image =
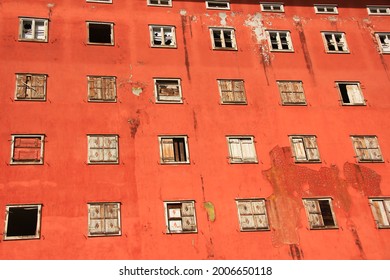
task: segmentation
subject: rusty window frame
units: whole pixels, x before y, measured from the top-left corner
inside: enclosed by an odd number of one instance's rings
[[[114,76],[97,76],[89,75],[91,76],[87,76],[87,80],[88,100],[90,102],[116,102],[117,100],[116,83],[116,77]],[[92,91],[97,91],[93,89],[99,89],[95,95],[92,95]],[[110,94],[111,91],[114,94]],[[93,84],[93,86],[90,85]]]
[[[314,4],[314,9],[316,14],[338,14],[338,9],[337,4]],[[322,9],[324,10],[321,10]]]
[[[41,220],[42,204],[19,204],[15,205],[6,205],[5,222],[5,226],[3,236],[4,236],[3,240],[12,240],[33,239],[38,239],[40,238],[41,228]],[[29,235],[27,235],[7,236],[9,223],[10,221],[10,212],[12,208],[24,208],[27,210],[32,210],[32,208],[36,208],[37,212],[37,219],[35,227],[35,234]]]
[[[287,106],[305,106],[307,105],[305,93],[303,87],[303,82],[301,81],[289,80],[276,80],[277,83],[281,99],[282,105]],[[289,89],[289,91],[284,91],[285,87]],[[294,90],[298,88],[300,90]]]
[[[291,35],[290,31],[286,30],[266,30],[266,32],[268,40],[269,47],[272,52],[294,52]],[[287,48],[284,47],[287,46]]]
[[[228,0],[207,0],[205,1],[206,5],[206,9],[210,9],[225,10],[230,10],[230,1]]]
[[[358,162],[362,163],[367,162],[378,162],[380,163],[384,161],[382,154],[377,137],[378,136],[372,135],[351,135],[351,138],[355,153],[355,156]]]
[[[377,15],[386,16],[390,15],[390,6],[380,5],[368,5],[367,8],[368,15]]]
[[[114,41],[114,24],[113,22],[109,22],[91,21],[86,21],[87,35],[87,44],[90,45],[99,45],[112,46],[115,44]],[[110,27],[110,41],[109,43],[103,42],[91,42],[90,37],[90,25],[105,25]]]
[[[114,134],[87,134],[88,152],[88,164],[94,165],[95,164],[119,164],[119,136]],[[117,153],[112,156],[111,150],[115,151]],[[91,141],[95,141],[92,144],[95,143],[96,147],[91,144]],[[96,151],[94,155],[95,159],[92,155],[93,151]],[[111,145],[113,141],[114,145]],[[102,146],[99,144],[102,143]],[[102,157],[100,160],[100,156]]]
[[[151,47],[162,48],[175,48],[177,47],[176,42],[176,35],[175,26],[163,25],[149,25],[150,41]],[[161,42],[161,44],[156,44],[158,38]],[[166,43],[170,40],[167,39],[170,38],[171,43],[170,44]],[[159,37],[158,34],[162,34]]]
[[[229,162],[234,164],[239,163],[239,164],[254,163],[258,163],[257,155],[255,145],[254,136],[227,136],[226,138],[228,147],[229,157]]]
[[[369,205],[371,209],[376,226],[379,229],[390,229],[390,198],[388,197],[372,197],[370,198],[369,199]]]
[[[315,135],[289,135],[289,137],[292,149],[294,160],[297,163],[320,163],[321,159],[318,147],[317,138]],[[301,148],[296,147],[301,145]]]
[[[240,226],[240,231],[246,232],[247,231],[265,231],[270,230],[269,221],[266,206],[266,200],[263,198],[249,198],[245,199],[235,199],[237,209],[239,226]]]
[[[177,78],[154,78],[154,87],[155,97],[156,103],[183,103],[182,92],[181,83],[181,79]],[[176,85],[176,89],[173,90],[173,94],[161,95],[161,88],[165,86],[166,88],[170,87],[174,87],[172,86]]]
[[[88,203],[88,237],[99,236],[121,236],[121,203],[117,202],[94,202],[92,203]],[[96,211],[99,208],[100,208],[100,211]],[[95,209],[95,211],[93,214],[93,209]]]
[[[237,50],[237,46],[235,34],[235,29],[231,27],[209,27],[210,36],[212,44],[212,48],[215,50]],[[215,36],[216,36],[219,35],[217,41]],[[221,45],[217,47],[217,43]]]
[[[341,105],[346,106],[364,106],[366,105],[366,101],[364,98],[360,82],[352,81],[337,81],[335,82],[339,93]],[[350,90],[348,90],[348,85],[350,88]],[[345,88],[345,89],[340,88],[342,87]],[[348,100],[350,102],[347,102],[347,98]]]
[[[284,4],[280,2],[262,2],[260,3],[261,11],[264,12],[271,12],[280,13],[284,13]]]
[[[220,100],[221,104],[247,104],[246,94],[244,84],[244,80],[240,79],[218,79],[217,81],[219,89],[220,96]]]
[[[390,32],[376,32],[375,35],[376,38],[378,43],[379,49],[382,54],[390,54]]]
[[[44,18],[21,17],[20,17],[19,18],[19,41],[43,42],[47,42],[48,40],[48,26],[49,20]],[[37,26],[38,22],[43,24],[43,30],[38,30]],[[25,30],[29,30],[31,31],[31,38],[26,38],[26,34],[30,33]],[[25,28],[26,23],[27,24],[31,24],[31,28]],[[40,37],[40,33],[43,33],[43,38],[38,38]]]
[[[43,164],[44,160],[43,157],[44,147],[44,143],[45,135],[39,134],[14,134],[16,135],[12,135],[11,146],[11,157],[10,164],[13,165],[31,165],[29,164],[39,165]],[[38,150],[37,149],[39,148],[39,160],[35,159],[37,158],[33,158],[22,160],[16,160],[15,153],[15,149],[18,148],[30,149],[29,148]],[[39,139],[40,145],[39,147],[32,147],[28,146],[24,147],[16,147],[14,143],[18,140],[16,139]]]
[[[323,31],[321,33],[326,53],[350,53],[346,38],[346,36],[344,32]],[[334,50],[330,49],[331,45],[333,49],[334,47]]]
[[[302,199],[306,214],[310,230],[334,229],[338,229],[336,218],[333,207],[332,198],[320,197],[322,198],[304,198]]]
[[[150,6],[163,6],[172,7],[172,0],[147,0],[147,5]]]
[[[173,136],[169,136],[165,135],[166,136],[160,136],[158,137],[160,153],[160,164],[190,164],[190,159],[188,145],[188,137],[183,135],[184,136],[177,135]]]
[[[196,209],[194,200],[179,200],[175,201],[164,201],[164,206],[166,229],[166,233],[169,234],[198,233],[197,232]],[[175,209],[179,209],[179,211],[174,211]],[[177,228],[173,228],[175,225]]]
[[[19,73],[15,73],[16,80],[16,84],[15,95],[14,99],[18,101],[46,101],[46,94],[47,74]]]

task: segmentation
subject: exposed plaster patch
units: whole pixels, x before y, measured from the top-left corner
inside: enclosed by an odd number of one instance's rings
[[[226,23],[227,14],[225,13],[221,13],[223,12],[219,13],[219,16],[221,20],[220,23],[221,25],[225,26],[227,22]]]
[[[139,96],[143,91],[144,90],[140,87],[134,87],[133,85],[132,89],[132,93],[137,96]]]
[[[216,218],[214,205],[213,204],[212,202],[204,202],[204,208],[205,208],[208,215],[208,219],[210,222],[214,222]]]
[[[254,14],[256,15],[248,15],[247,19],[245,21],[245,26],[246,26],[250,27],[255,35],[257,42],[257,43],[261,43],[261,41],[266,40],[265,28],[264,27],[262,21],[262,15],[259,13]]]
[[[180,11],[180,15],[182,16],[186,16],[187,12],[187,11],[183,9],[181,10]]]

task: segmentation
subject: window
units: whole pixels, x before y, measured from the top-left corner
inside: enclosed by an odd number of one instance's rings
[[[269,225],[267,215],[266,207],[266,203],[265,199],[239,199],[235,201],[237,206],[240,226],[240,231],[250,231],[269,230]]]
[[[301,81],[277,81],[282,103],[282,105],[306,105],[306,99],[304,94],[303,85]]]
[[[109,203],[88,203],[88,236],[102,236],[121,235],[120,214],[120,203]]]
[[[371,15],[390,15],[390,6],[367,6],[368,14]]]
[[[383,160],[381,152],[379,146],[378,141],[376,136],[352,136],[351,138],[352,140],[358,162],[383,162]]]
[[[116,79],[115,77],[105,76],[89,76],[87,77],[88,83],[88,101],[95,102],[115,102],[116,100]]]
[[[175,164],[180,163],[189,163],[189,156],[188,151],[187,136],[159,136],[160,150],[160,158],[162,164],[167,164],[171,163]]]
[[[41,101],[46,99],[46,85],[47,75],[41,74],[24,74],[18,73],[20,74],[16,74],[16,87],[15,100],[34,100]]]
[[[30,41],[43,42],[47,42],[48,38],[48,19],[26,18],[19,18],[19,41]]]
[[[304,135],[292,135],[294,136],[290,136],[290,138],[294,159],[295,157],[295,162],[320,162],[320,157],[316,140],[316,136]]]
[[[341,98],[342,105],[365,105],[365,101],[361,90],[360,83],[358,82],[336,82],[337,87],[338,87]]]
[[[206,1],[206,8],[209,9],[221,9],[228,10],[230,9],[230,5],[229,1],[225,0],[217,0],[213,1]]]
[[[196,218],[195,213],[195,208],[194,201],[173,201],[171,202],[164,202],[166,222],[167,229],[167,233],[192,233],[197,232]]]
[[[148,5],[153,6],[172,6],[172,0],[148,0],[147,3]]]
[[[93,164],[114,164],[119,162],[118,151],[118,135],[88,135],[88,163]]]
[[[227,139],[229,151],[229,155],[230,163],[257,163],[257,158],[254,143],[254,138],[251,136],[228,136]]]
[[[349,49],[348,48],[345,36],[345,33],[333,32],[321,32],[324,41],[325,47],[327,53],[349,53]]]
[[[210,32],[213,50],[214,49],[236,50],[237,49],[234,30],[233,28],[216,28],[212,27],[214,28],[210,28]]]
[[[390,53],[390,33],[388,32],[386,33],[375,33],[375,36],[378,42],[378,43],[381,53]]]
[[[272,52],[273,51],[279,51],[292,52],[293,50],[292,42],[291,38],[290,33],[289,31],[266,31],[268,38],[269,42],[269,46]]]
[[[86,0],[86,2],[90,2],[103,3],[112,3],[112,0]]]
[[[317,4],[319,5],[314,5],[315,12],[318,14],[338,14],[338,12],[337,5],[325,4]]]
[[[316,199],[303,199],[303,203],[305,208],[309,223],[310,229],[318,229],[337,228],[335,217],[333,211],[332,203],[332,199],[328,198],[320,198]]]
[[[276,3],[271,2],[267,3],[260,3],[261,11],[268,12],[284,12],[284,5],[281,3]]]
[[[40,225],[41,209],[42,205],[38,204],[34,205],[7,205],[6,208],[5,229],[4,232],[4,240],[30,239],[40,239]]]
[[[149,30],[150,28],[151,46],[154,47],[161,47],[174,48],[176,47],[175,28],[174,26],[154,26],[153,25],[149,26]]]
[[[10,164],[43,164],[43,155],[44,139],[44,135],[12,135],[11,161]]]
[[[370,198],[369,200],[371,209],[374,217],[374,219],[378,228],[390,228],[390,198]]]
[[[244,86],[244,81],[242,80],[230,80],[220,79],[222,80],[218,80],[219,89],[221,98],[221,103],[224,104],[246,104],[246,98]]]
[[[180,79],[161,79],[158,78],[154,79],[155,88],[155,92],[156,102],[159,103],[182,103],[181,83]]]
[[[114,37],[113,28],[114,24],[112,23],[96,22],[87,22],[88,36],[88,44],[105,45],[114,45]]]

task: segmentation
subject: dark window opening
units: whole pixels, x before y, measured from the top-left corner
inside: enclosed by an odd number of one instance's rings
[[[342,100],[344,104],[348,104],[351,103],[349,98],[347,88],[347,84],[340,84],[338,85],[339,87],[342,98]]]
[[[221,35],[219,30],[217,30],[213,31],[213,33],[214,43],[215,47],[222,47],[222,41],[220,35]]]
[[[112,33],[111,35],[112,29],[110,24],[99,24],[89,23],[89,42],[92,43],[96,43],[111,44],[112,42]]]
[[[181,138],[174,138],[173,141],[174,153],[174,157],[176,162],[184,162],[187,160],[185,148],[185,139]]]
[[[223,31],[223,35],[225,40],[225,47],[229,48],[233,48],[233,45],[231,35],[231,31]]]
[[[9,207],[8,214],[8,219],[6,237],[28,236],[34,236],[37,234],[38,214],[38,206],[30,206],[28,207]]]
[[[324,226],[335,226],[335,223],[333,218],[333,214],[331,209],[330,204],[328,200],[319,200],[319,202],[322,218],[323,218]]]

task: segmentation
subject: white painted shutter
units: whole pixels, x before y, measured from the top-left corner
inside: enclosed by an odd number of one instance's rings
[[[229,138],[229,145],[230,157],[231,161],[236,162],[241,162],[243,159],[240,142],[240,140],[235,138]]]
[[[303,140],[302,138],[292,138],[292,143],[295,157],[297,161],[303,161],[307,160],[305,149],[304,145]]]
[[[254,145],[253,140],[249,138],[245,139],[241,139],[242,157],[244,162],[245,161],[254,162],[257,160]]]
[[[370,159],[376,161],[380,161],[382,160],[382,156],[378,146],[377,139],[374,137],[366,137],[365,140],[366,145],[369,155]]]
[[[352,104],[364,104],[364,100],[359,87],[357,84],[349,84],[347,85],[346,86],[347,94],[349,99]]]
[[[162,159],[163,162],[173,162],[175,161],[174,152],[173,139],[171,138],[162,138],[161,141]]]
[[[309,220],[310,228],[316,228],[323,227],[324,225],[320,208],[318,201],[310,200],[305,200],[305,206],[307,210],[309,217],[308,216]]]
[[[320,160],[316,139],[314,136],[309,136],[304,138],[304,145],[305,147],[308,160],[317,161],[319,161]]]
[[[366,146],[365,142],[364,137],[353,137],[353,143],[357,157],[358,157],[358,159],[363,161],[366,160],[370,160],[371,158]]]

